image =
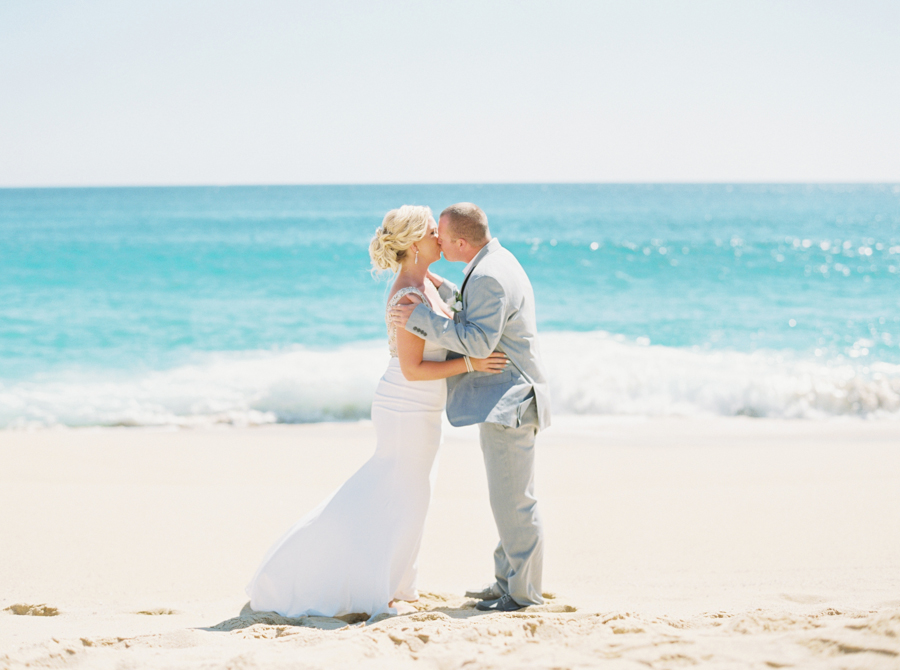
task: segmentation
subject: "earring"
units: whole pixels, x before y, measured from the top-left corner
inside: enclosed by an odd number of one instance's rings
[[[414,264],[417,264],[418,262],[418,249],[416,249],[415,257],[414,262]]]

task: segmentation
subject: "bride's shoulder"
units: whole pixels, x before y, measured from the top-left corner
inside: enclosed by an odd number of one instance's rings
[[[418,304],[424,302],[424,296],[422,292],[418,287],[412,286],[395,286],[389,298],[388,304]]]

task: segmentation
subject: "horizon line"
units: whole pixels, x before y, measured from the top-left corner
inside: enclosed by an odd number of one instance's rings
[[[735,180],[691,181],[683,180],[649,181],[628,180],[616,181],[488,181],[380,182],[310,182],[188,183],[184,184],[162,183],[128,184],[55,184],[20,185],[0,185],[0,190],[55,190],[97,189],[186,188],[244,188],[251,187],[262,188],[305,187],[373,186],[396,187],[425,186],[625,186],[690,186],[763,186],[768,185],[817,186],[821,185],[840,186],[867,185],[894,186],[900,185],[900,179],[895,180],[827,180],[815,181],[793,180],[774,181],[764,180]]]

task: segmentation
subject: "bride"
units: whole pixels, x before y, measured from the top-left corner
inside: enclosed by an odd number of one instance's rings
[[[417,558],[430,498],[434,462],[441,440],[441,419],[446,393],[444,378],[468,372],[466,358],[445,360],[447,352],[404,330],[397,331],[386,316],[391,359],[375,393],[371,412],[377,438],[375,454],[330,497],[302,518],[270,548],[246,590],[255,611],[274,611],[290,618],[303,615],[336,616],[362,612],[372,616],[391,611],[397,601],[417,601]],[[452,318],[452,313],[438,292],[443,280],[428,269],[441,256],[437,227],[429,207],[407,205],[388,212],[370,244],[370,256],[375,269],[397,271],[387,306],[425,302],[436,312]],[[486,359],[467,359],[475,371],[501,373],[507,362],[505,355],[496,352]]]

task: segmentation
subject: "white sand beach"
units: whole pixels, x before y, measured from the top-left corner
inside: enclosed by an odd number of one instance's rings
[[[416,612],[373,622],[315,618],[289,619],[246,611],[243,589],[270,543],[365,461],[375,446],[370,422],[216,430],[82,429],[0,433],[0,667],[169,668],[438,668],[717,667],[900,668],[900,421],[561,417],[538,440],[537,486],[546,526],[545,590],[552,595],[546,605],[509,614],[481,614],[461,594],[489,581],[495,536],[475,429],[448,429],[420,560],[421,599]]]

